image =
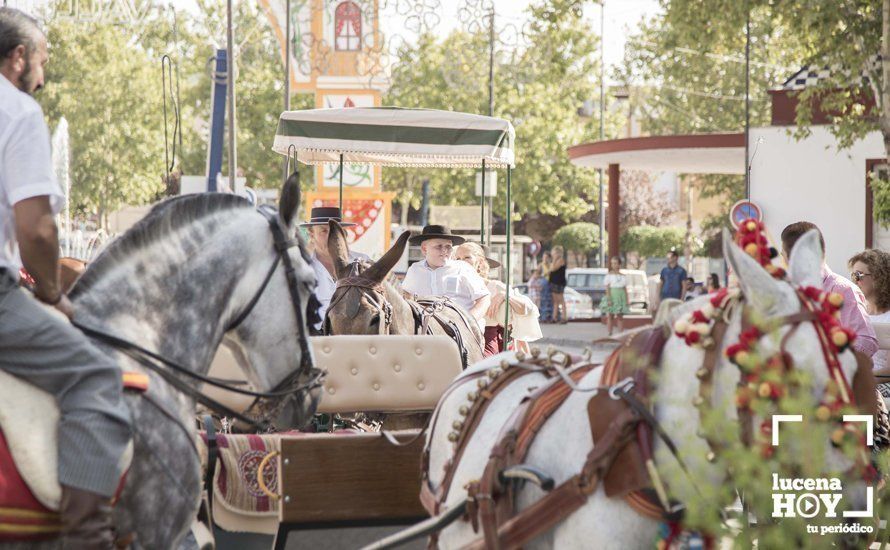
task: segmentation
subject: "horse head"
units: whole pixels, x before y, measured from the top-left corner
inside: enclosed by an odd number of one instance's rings
[[[327,312],[326,331],[331,334],[414,334],[414,322],[410,307],[397,291],[386,280],[388,275],[404,253],[410,235],[407,231],[401,235],[393,246],[376,262],[370,265],[350,261],[345,230],[335,221],[331,220],[329,224],[328,248],[338,280],[338,285]]]
[[[834,399],[832,391],[847,396],[864,414],[876,413],[876,396],[874,378],[871,373],[871,361],[855,353],[849,345],[837,352],[832,344],[829,331],[820,326],[818,314],[813,314],[808,307],[807,288],[811,295],[819,295],[822,288],[822,274],[823,254],[817,231],[813,230],[800,237],[789,256],[787,280],[779,280],[770,275],[761,265],[734,243],[726,230],[723,236],[724,254],[738,278],[747,309],[744,313],[749,319],[765,319],[767,325],[756,346],[761,358],[782,357],[794,371],[805,373],[812,400],[817,404]],[[851,469],[853,461],[830,442],[829,431],[824,434],[824,441],[813,441],[817,447],[824,450],[824,471],[845,472]],[[861,485],[855,478],[855,484],[846,484],[849,501],[855,506],[864,506],[864,491],[858,490]],[[786,374],[781,383],[792,384],[790,377]],[[756,429],[764,419],[757,419],[754,424]],[[805,416],[816,413],[808,410],[803,412]],[[832,366],[836,362],[840,371]]]
[[[200,375],[206,374],[222,338],[243,357],[244,374],[258,392],[276,394],[260,402],[265,419],[290,427],[301,427],[312,417],[319,397],[318,372],[313,366],[307,340],[307,325],[318,304],[314,297],[315,277],[302,241],[294,238],[296,212],[300,201],[298,183],[289,179],[282,190],[279,211],[259,210],[237,195],[201,194],[171,198],[155,206],[146,217],[101,253],[71,291],[79,322],[145,348]]]
[[[269,219],[272,254],[287,254],[272,261],[282,266],[271,269],[259,288],[244,312],[227,336],[229,343],[239,346],[246,359],[244,366],[248,378],[262,391],[287,394],[282,398],[272,398],[268,404],[259,399],[254,407],[277,429],[298,428],[304,426],[314,415],[320,396],[320,371],[314,367],[308,341],[308,327],[316,322],[318,302],[314,294],[316,280],[302,239],[295,234],[297,213],[300,203],[299,180],[292,175],[285,183],[280,197],[277,219]],[[274,237],[276,223],[283,231],[284,242]]]

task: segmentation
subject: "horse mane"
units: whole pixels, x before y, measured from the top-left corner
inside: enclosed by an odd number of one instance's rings
[[[231,210],[253,207],[247,199],[236,195],[219,193],[198,193],[169,198],[153,206],[147,215],[135,224],[121,236],[110,243],[97,258],[89,263],[89,268],[78,280],[71,292],[72,298],[89,291],[104,274],[124,259],[177,231],[200,220]]]

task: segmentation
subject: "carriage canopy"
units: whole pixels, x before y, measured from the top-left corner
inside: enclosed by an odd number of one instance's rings
[[[306,164],[320,164],[345,162],[368,163],[386,166],[431,167],[479,167],[498,168],[512,167],[514,163],[513,146],[515,135],[512,123],[502,119],[466,113],[425,109],[408,109],[388,107],[316,109],[283,112],[280,117],[273,147],[274,152],[286,155],[292,146],[296,149],[298,160]]]

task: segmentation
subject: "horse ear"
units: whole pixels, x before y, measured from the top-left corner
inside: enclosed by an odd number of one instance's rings
[[[723,233],[723,249],[724,255],[738,279],[746,300],[760,313],[774,313],[785,301],[785,294],[780,284],[756,261],[739,247],[735,243],[728,230],[724,228]]]
[[[327,245],[329,254],[332,259],[333,265],[338,279],[345,277],[347,275],[349,260],[349,255],[346,231],[342,227],[337,221],[333,220],[328,220],[329,232]]]
[[[399,237],[395,244],[376,262],[363,273],[364,276],[379,283],[383,281],[402,256],[405,250],[411,232],[405,231]]]
[[[789,276],[792,282],[799,286],[806,286],[821,287],[822,281],[821,269],[823,257],[818,230],[810,230],[798,239],[790,253],[789,262]]]
[[[289,228],[293,228],[297,212],[300,205],[300,185],[298,172],[294,171],[287,179],[284,184],[281,193],[279,201],[279,215],[283,223]]]

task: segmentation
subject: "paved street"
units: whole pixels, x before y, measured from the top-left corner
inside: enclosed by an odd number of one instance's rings
[[[549,346],[554,346],[561,349],[568,349],[574,352],[581,352],[586,347],[592,347],[595,340],[607,337],[607,330],[605,325],[598,322],[571,322],[565,325],[553,324],[542,324],[543,339],[532,344],[545,348]]]

